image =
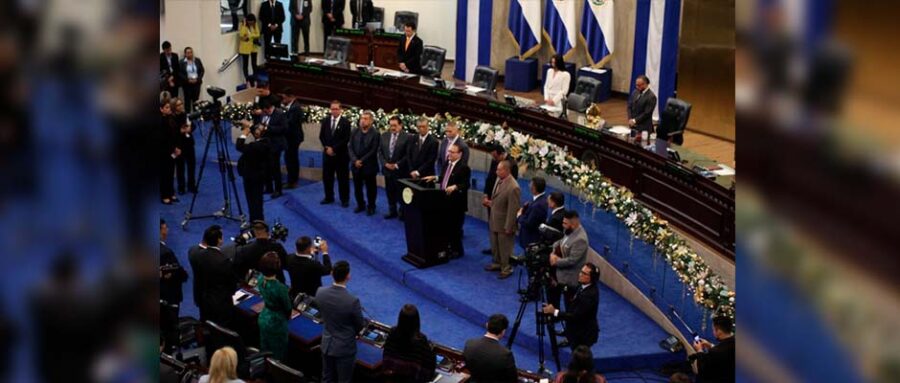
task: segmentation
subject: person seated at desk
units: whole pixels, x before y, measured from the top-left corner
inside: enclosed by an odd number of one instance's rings
[[[566,70],[563,56],[558,54],[551,57],[550,62],[550,68],[547,72],[543,92],[544,102],[549,106],[562,107],[562,101],[568,94],[570,88],[571,74]]]
[[[554,383],[606,383],[606,379],[602,375],[595,373],[594,362],[592,352],[588,346],[581,345],[575,348],[572,354],[572,358],[567,367],[567,369],[557,374]]]
[[[385,342],[383,354],[382,370],[388,381],[395,382],[424,382],[432,380],[435,374],[436,360],[436,355],[426,336],[420,332],[420,317],[416,306],[411,304],[405,304],[398,315],[397,325],[392,329]]]
[[[211,359],[210,366],[208,374],[200,377],[199,383],[244,383],[244,381],[237,378],[237,353],[232,347],[224,347],[215,351]]]
[[[417,74],[421,72],[421,65],[420,60],[423,50],[423,42],[416,34],[416,24],[411,22],[407,22],[404,27],[405,37],[398,48],[398,60],[400,68],[403,72]]]
[[[470,382],[480,383],[485,382],[516,382],[518,378],[514,355],[510,350],[500,343],[509,324],[508,319],[502,314],[494,314],[489,319],[487,325],[487,332],[482,338],[471,339],[466,342],[463,353],[466,365],[471,375]]]

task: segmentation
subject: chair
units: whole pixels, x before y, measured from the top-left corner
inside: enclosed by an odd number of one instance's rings
[[[226,328],[208,320],[205,323],[210,333],[205,345],[208,362],[215,351],[223,347],[231,347],[236,351],[238,359],[238,365],[237,370],[240,377],[247,378],[259,375],[264,367],[265,358],[272,355],[270,352],[261,352],[257,349],[250,347],[246,347],[244,342],[240,335],[232,330]]]
[[[272,61],[279,60],[289,60],[290,57],[288,47],[286,44],[272,43],[265,50],[265,54],[266,60]]]
[[[374,7],[373,10],[373,22],[378,22],[383,24],[384,20],[384,8],[382,7]]]
[[[334,60],[343,63],[347,61],[348,56],[351,43],[349,38],[342,37],[330,36],[327,40],[324,58],[327,60]]]
[[[435,77],[440,77],[443,69],[446,53],[446,49],[434,46],[424,46],[420,60],[422,67],[422,76]]]
[[[403,31],[404,27],[407,22],[411,22],[418,25],[418,13],[409,11],[396,11],[394,19],[394,25],[399,31]]]
[[[475,69],[472,84],[477,87],[487,89],[490,93],[495,90],[499,77],[499,70],[486,66],[477,66]]]
[[[657,139],[667,140],[671,138],[673,143],[683,145],[683,133],[686,127],[692,107],[691,103],[675,98],[669,98],[666,103],[665,109],[661,112],[659,126],[657,130]]]
[[[582,76],[578,78],[573,92],[569,94],[567,104],[567,109],[579,112],[584,113],[589,106],[596,100],[599,94],[601,82],[596,79]]]
[[[305,383],[306,381],[304,374],[281,363],[271,358],[266,358],[266,374],[269,378],[268,382],[273,383]]]

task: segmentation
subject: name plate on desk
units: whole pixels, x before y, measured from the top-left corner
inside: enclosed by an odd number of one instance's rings
[[[343,28],[339,28],[335,30],[335,33],[339,35],[346,35],[363,36],[367,33],[365,29],[353,29]]]
[[[582,125],[574,125],[574,129],[577,134],[596,140],[599,140],[600,136],[600,132],[597,130],[581,126]]]
[[[431,93],[438,96],[451,98],[457,96],[457,93],[452,91],[452,90],[436,88],[432,88],[431,90],[430,88],[430,93]]]
[[[385,32],[381,31],[383,32],[377,32],[373,35],[376,37],[394,39],[398,39],[405,36],[405,34],[403,33],[397,33]]]
[[[316,73],[323,73],[325,72],[325,68],[321,66],[304,63],[296,63],[292,65],[296,69],[302,70],[307,72]]]
[[[500,103],[495,101],[490,101],[489,100],[488,105],[490,108],[502,111],[506,113],[514,113],[516,108],[512,106],[504,103]]]
[[[384,76],[379,76],[368,73],[366,73],[360,72],[360,78],[370,81],[378,82],[382,82],[386,81]]]

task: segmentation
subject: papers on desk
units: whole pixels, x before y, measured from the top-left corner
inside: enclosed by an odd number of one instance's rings
[[[334,60],[329,60],[317,58],[306,58],[306,63],[321,65],[331,66],[339,64],[342,61]]]
[[[586,67],[582,67],[581,70],[587,71],[599,74],[603,74],[607,72],[607,69],[599,68],[593,68],[589,66],[584,66]]]
[[[483,92],[487,90],[486,88],[477,87],[472,85],[466,85],[465,88],[465,92],[473,95],[479,93]]]
[[[391,70],[383,70],[383,72],[382,76],[387,77],[385,78],[405,79],[409,79],[417,76],[414,74],[399,71]]]
[[[251,294],[243,290],[238,290],[238,291],[234,293],[232,298],[234,303],[232,304],[237,305],[247,299],[251,296]]]
[[[552,106],[545,104],[539,106],[541,109],[546,111],[551,115],[555,117],[559,117],[561,115],[562,111],[562,107],[560,106]]]
[[[610,131],[610,132],[617,135],[630,135],[631,129],[625,126],[619,125],[618,126],[614,126],[608,130]]]
[[[734,176],[736,173],[735,169],[723,164],[718,164],[717,169],[712,170],[710,171],[718,176]]]

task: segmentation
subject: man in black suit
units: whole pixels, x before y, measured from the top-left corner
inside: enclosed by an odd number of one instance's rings
[[[545,193],[546,181],[541,177],[533,177],[530,183],[530,189],[532,196],[532,201],[527,202],[524,206],[520,208],[517,214],[517,219],[519,226],[519,244],[524,250],[529,244],[541,241],[541,234],[539,230],[540,225],[546,221],[548,211],[547,196]]]
[[[471,375],[470,381],[477,383],[490,382],[502,383],[507,382],[512,383],[517,382],[518,376],[514,356],[512,352],[500,343],[509,324],[507,318],[501,314],[494,314],[489,319],[487,325],[487,332],[483,337],[466,341],[463,354],[466,365]]]
[[[398,48],[398,61],[401,70],[408,73],[419,74],[421,71],[421,65],[420,61],[423,50],[423,42],[416,34],[416,27],[415,23],[409,22],[404,25],[404,32],[405,36],[402,40]]]
[[[427,120],[423,118],[419,118],[416,123],[418,132],[410,146],[409,159],[410,171],[409,176],[415,179],[433,175],[435,174],[435,165],[438,147],[438,140],[431,135]]]
[[[294,54],[299,52],[298,39],[298,34],[302,31],[304,47],[303,54],[305,55],[309,55],[310,46],[309,41],[310,15],[313,7],[312,0],[290,0],[290,11],[292,16],[291,27],[292,31],[291,38],[291,42]]]
[[[371,111],[367,110],[360,115],[359,127],[352,132],[349,144],[349,154],[353,176],[354,189],[357,208],[353,211],[357,213],[365,211],[368,216],[375,215],[377,191],[376,178],[378,171],[378,159],[377,155],[380,137],[373,126],[374,116]],[[365,200],[363,193],[363,184],[366,190]]]
[[[383,218],[390,219],[398,217],[398,213],[397,206],[399,202],[400,192],[400,188],[398,180],[409,174],[408,165],[408,145],[412,139],[403,129],[401,121],[396,115],[389,118],[389,131],[383,134],[380,141],[379,158],[382,165],[382,171],[385,181],[385,189],[388,201],[388,205],[389,213]]]
[[[218,225],[212,225],[205,229],[200,243],[189,248],[188,253],[188,259],[193,274],[192,287],[193,300],[199,311],[199,321],[206,321],[206,306],[203,299],[202,289],[205,283],[205,279],[202,270],[199,266],[201,262],[200,259],[205,256],[205,252],[208,247],[204,239],[213,235],[209,232],[216,231],[221,232],[222,228]]]
[[[323,38],[324,38],[323,47],[327,46],[327,41],[328,37],[333,35],[336,29],[342,27],[344,22],[344,18],[345,0],[322,0],[322,20],[324,29]]]
[[[581,345],[586,345],[589,349],[598,339],[599,329],[597,321],[597,314],[599,303],[599,289],[597,285],[599,278],[599,268],[591,263],[585,263],[581,269],[578,278],[579,285],[571,301],[566,305],[567,311],[562,312],[551,304],[545,304],[543,308],[544,313],[558,320],[565,321],[566,325],[565,335],[572,350]]]
[[[162,48],[163,52],[160,53],[160,70],[161,76],[164,80],[165,87],[162,89],[167,91],[174,97],[178,97],[178,87],[177,76],[179,69],[179,61],[177,53],[172,52],[172,47],[170,41],[164,41],[162,44]]]
[[[367,22],[372,21],[374,13],[374,9],[372,0],[350,0],[352,19],[354,28],[364,28]]]
[[[313,304],[321,311],[323,326],[321,344],[322,362],[322,383],[328,383],[333,382],[348,383],[353,381],[352,377],[357,349],[357,335],[365,326],[365,321],[362,315],[361,306],[359,299],[347,291],[347,283],[350,279],[350,264],[346,261],[338,261],[331,272],[334,282],[332,286],[318,288]]]
[[[177,345],[178,341],[177,325],[180,305],[183,299],[182,285],[188,278],[188,274],[181,266],[173,251],[166,244],[168,229],[166,221],[160,218],[160,257],[159,261],[160,273],[160,331],[164,338],[167,348],[171,348]]]
[[[704,339],[700,339],[694,342],[693,346],[697,352],[689,357],[689,361],[697,361],[697,383],[704,383],[735,382],[735,340],[733,332],[733,321],[729,318],[722,315],[713,319],[713,334],[719,342],[716,346]]]
[[[555,229],[561,233],[563,232],[563,222],[565,210],[565,197],[563,193],[558,191],[554,191],[548,196],[547,203],[549,214],[546,223],[549,226]]]
[[[653,92],[649,87],[650,79],[644,75],[639,75],[635,81],[635,90],[630,96],[627,109],[630,128],[643,132],[643,131],[652,132],[653,128],[652,123],[653,114],[657,103],[657,98]]]
[[[438,152],[437,163],[437,172],[442,175],[449,160],[449,152],[452,145],[457,144],[461,147],[462,153],[461,160],[463,164],[468,164],[469,154],[469,149],[467,145],[460,135],[458,124],[454,121],[449,121],[444,127],[445,137],[441,141]]]
[[[450,148],[447,166],[439,180],[441,189],[447,193],[449,200],[447,225],[451,258],[458,258],[464,256],[464,250],[462,244],[463,223],[467,211],[468,191],[470,183],[471,173],[470,169],[462,160],[462,146],[458,143],[454,143]],[[434,179],[436,176],[430,176],[423,179]]]
[[[295,244],[296,248],[296,253],[288,258],[287,264],[286,268],[291,280],[290,295],[293,299],[298,293],[303,293],[314,298],[317,290],[322,286],[321,278],[331,273],[332,267],[331,260],[328,251],[328,246],[326,241],[322,240],[318,248],[314,248],[313,242],[308,236],[304,236],[297,239]],[[322,261],[321,263],[316,260],[313,253],[314,250],[322,252]]]
[[[281,155],[285,150],[287,146],[287,141],[286,136],[288,129],[288,119],[284,112],[275,106],[280,105],[280,97],[273,95],[260,101],[262,113],[259,117],[259,122],[262,127],[264,136],[267,140],[270,147],[268,177],[265,183],[265,193],[270,193],[273,199],[281,196],[283,188],[282,182],[281,161]]]
[[[208,246],[205,252],[199,259],[198,268],[203,275],[203,283],[200,287],[207,313],[206,319],[228,328],[232,325],[234,316],[232,296],[237,287],[237,279],[234,274],[232,264],[221,251],[220,247],[223,242],[223,235],[221,230],[211,230],[204,234],[204,239]]]
[[[285,114],[287,122],[287,127],[284,136],[286,140],[286,147],[284,155],[285,166],[287,170],[287,184],[286,188],[291,189],[298,187],[300,166],[299,155],[299,147],[304,140],[304,134],[302,125],[305,119],[305,115],[301,105],[293,94],[293,90],[289,87],[284,90],[282,96],[282,108]]]
[[[260,6],[259,12],[260,28],[264,38],[264,45],[267,49],[273,43],[280,43],[283,30],[283,24],[285,20],[285,13],[283,5],[278,0],[264,0]]]
[[[516,160],[507,154],[503,146],[498,143],[489,145],[489,153],[492,158],[491,164],[485,180],[485,186],[483,190],[483,197],[482,204],[487,210],[488,216],[490,216],[490,211],[491,197],[497,178],[496,170],[501,161],[506,160],[510,162],[510,174],[514,179],[518,179],[518,165]],[[488,248],[481,251],[483,255],[492,255],[492,250]]]
[[[270,146],[262,136],[262,128],[258,125],[245,124],[241,134],[236,143],[236,149],[242,154],[238,161],[238,172],[242,177],[250,220],[264,220],[263,203],[263,189],[267,179],[270,166]],[[251,133],[255,139],[252,143],[246,143],[247,138]]]
[[[288,255],[284,247],[275,240],[271,239],[268,226],[264,221],[254,221],[252,225],[252,229],[254,236],[254,240],[236,249],[234,264],[235,275],[240,279],[243,280],[247,277],[249,270],[259,270],[258,266],[261,258],[266,254],[270,252],[275,252],[278,256],[282,265],[286,265]],[[285,282],[284,272],[276,273],[276,278],[283,283]]]
[[[325,197],[319,204],[329,204],[334,202],[334,178],[337,177],[340,200],[343,207],[349,206],[349,163],[348,144],[351,132],[350,121],[342,116],[341,102],[334,100],[330,104],[331,115],[321,120],[319,139],[324,149],[323,154],[323,182],[325,193]]]
[[[194,53],[191,47],[186,47],[184,50],[184,57],[181,61],[179,67],[179,84],[184,88],[184,98],[187,105],[187,111],[192,113],[194,104],[199,99],[202,85],[202,81],[205,71],[202,61],[198,58],[194,57]]]

